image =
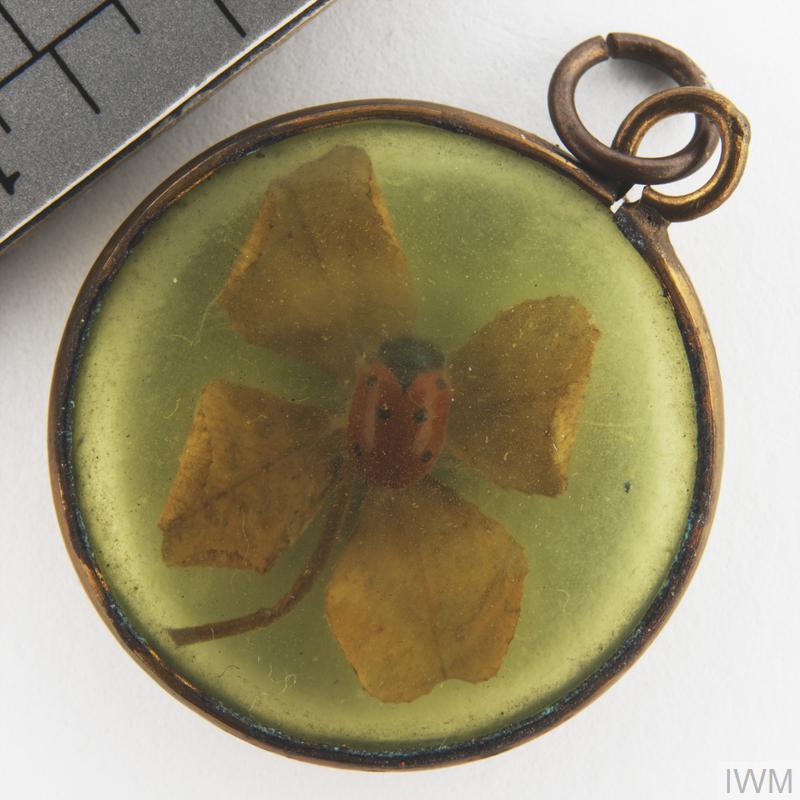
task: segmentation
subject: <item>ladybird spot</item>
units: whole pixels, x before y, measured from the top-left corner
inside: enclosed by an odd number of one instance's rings
[[[428,416],[425,408],[420,408],[414,413],[413,418],[416,423],[421,424],[426,421]]]
[[[432,458],[433,454],[431,450],[426,450],[426,451],[422,453],[421,460],[425,463],[429,462]]]
[[[447,385],[444,379],[440,377],[440,378],[437,379],[436,384],[437,389],[442,390],[446,389]]]
[[[377,415],[380,419],[384,420],[388,420],[391,416],[391,411],[388,405],[384,404],[379,407],[377,411]]]
[[[377,382],[377,375],[373,374],[369,374],[366,379],[366,385],[369,386],[374,386]]]
[[[352,445],[352,449],[354,454],[359,457],[363,454],[363,449],[361,445],[357,442]]]

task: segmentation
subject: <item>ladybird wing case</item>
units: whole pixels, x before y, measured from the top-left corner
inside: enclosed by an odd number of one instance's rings
[[[399,377],[378,359],[363,365],[358,371],[349,413],[348,442],[357,467],[366,480],[385,486],[399,487],[411,484],[430,472],[443,449],[447,422],[452,397],[442,369],[415,374],[409,386],[403,386]]]

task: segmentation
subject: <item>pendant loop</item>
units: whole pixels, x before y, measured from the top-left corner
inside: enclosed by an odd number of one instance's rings
[[[682,196],[666,195],[647,185],[639,202],[657,210],[667,221],[685,221],[708,213],[723,203],[737,186],[745,166],[750,135],[749,123],[746,118],[727,98],[707,88],[695,87],[678,87],[657,93],[636,106],[623,122],[615,136],[613,147],[623,152],[634,154],[648,130],[660,120],[679,113],[692,112],[713,124],[721,136],[722,150],[719,163],[712,177],[699,189]]]
[[[658,68],[683,87],[696,86],[711,88],[705,74],[685,53],[658,40],[637,34],[613,33],[604,38],[598,36],[581,43],[566,54],[554,71],[548,91],[548,101],[551,119],[559,136],[569,150],[586,166],[596,173],[620,181],[619,197],[633,184],[661,184],[678,180],[695,172],[710,158],[719,140],[715,126],[701,115],[697,115],[695,131],[689,143],[679,151],[669,156],[650,158],[639,157],[627,152],[603,144],[587,130],[580,119],[575,106],[575,91],[580,78],[593,66],[610,58],[632,59]]]

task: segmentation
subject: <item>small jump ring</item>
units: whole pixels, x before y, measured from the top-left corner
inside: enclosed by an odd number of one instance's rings
[[[709,89],[698,87],[678,87],[657,93],[639,104],[625,119],[616,134],[613,146],[623,152],[634,154],[648,130],[659,121],[674,114],[693,112],[712,123],[719,132],[722,142],[720,161],[712,177],[698,190],[682,196],[672,196],[659,193],[649,186],[644,189],[640,202],[658,211],[668,221],[681,221],[695,218],[713,210],[728,198],[739,182],[745,165],[750,134],[749,124],[745,116],[725,97]]]
[[[686,54],[656,39],[635,34],[611,33],[604,39],[598,36],[584,42],[567,53],[555,70],[550,83],[548,94],[549,111],[554,126],[563,143],[583,164],[599,174],[627,184],[625,189],[634,184],[659,184],[677,180],[693,173],[711,157],[719,139],[715,127],[705,118],[698,116],[692,139],[683,149],[669,156],[652,158],[638,157],[606,146],[590,133],[581,122],[575,106],[575,91],[581,76],[593,66],[610,58],[622,58],[636,60],[658,68],[682,86],[711,87],[703,72]]]

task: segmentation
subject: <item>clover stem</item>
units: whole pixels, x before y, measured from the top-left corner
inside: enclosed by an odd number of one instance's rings
[[[302,600],[312,587],[327,561],[347,517],[353,501],[354,485],[352,480],[342,479],[339,485],[335,500],[328,513],[324,530],[307,564],[286,593],[272,606],[259,609],[245,616],[195,626],[167,630],[175,645],[183,646],[240,634],[265,627],[275,622],[291,610]]]

